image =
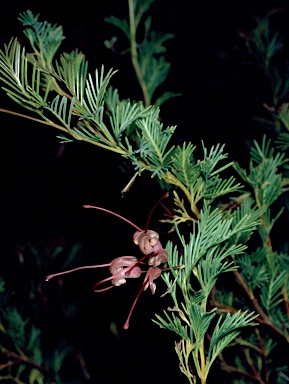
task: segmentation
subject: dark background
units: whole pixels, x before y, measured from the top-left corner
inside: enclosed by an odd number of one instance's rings
[[[98,205],[117,211],[144,228],[150,210],[162,193],[157,183],[148,177],[137,180],[129,193],[122,200],[120,192],[133,174],[132,170],[121,172],[122,160],[116,155],[85,143],[60,144],[53,129],[10,115],[0,114],[1,133],[0,148],[0,167],[1,189],[0,194],[2,230],[1,261],[5,273],[20,286],[23,278],[15,249],[29,243],[43,250],[58,241],[69,247],[79,241],[83,247],[82,258],[77,265],[105,263],[120,255],[136,254],[136,247],[131,243],[133,229],[108,214],[82,209],[83,204]],[[170,76],[162,89],[182,93],[181,97],[166,102],[160,110],[164,125],[178,125],[174,140],[176,144],[191,141],[200,148],[202,139],[207,146],[224,142],[231,159],[246,162],[249,156],[246,141],[261,137],[264,131],[251,118],[264,115],[263,102],[270,104],[270,93],[264,76],[247,52],[238,31],[248,31],[255,26],[255,17],[263,18],[271,9],[282,6],[283,2],[243,1],[176,1],[156,0],[151,11],[155,29],[175,34],[175,38],[167,44],[168,49],[167,58],[171,63]],[[141,299],[132,318],[130,331],[123,332],[121,328],[141,282],[129,282],[126,286],[101,294],[93,294],[90,289],[94,282],[105,276],[106,271],[82,271],[76,276],[63,279],[63,298],[79,304],[72,318],[66,322],[57,316],[48,315],[42,319],[50,338],[66,337],[85,351],[85,359],[93,382],[158,383],[162,374],[162,382],[178,383],[186,382],[179,371],[177,358],[173,349],[175,337],[167,331],[162,331],[150,321],[155,312],[159,313],[171,303],[158,297],[165,290],[160,281],[155,297],[146,292]],[[63,25],[65,38],[61,51],[69,51],[77,47],[87,55],[91,72],[103,64],[107,70],[112,67],[119,70],[112,80],[112,85],[119,88],[121,97],[142,98],[128,56],[113,53],[104,47],[104,40],[119,35],[119,50],[127,45],[120,31],[103,21],[105,16],[127,17],[127,4],[125,0],[111,1],[83,0],[79,2],[63,1],[42,2],[22,0],[7,2],[0,18],[0,42],[2,46],[14,35],[29,47],[17,15],[27,9],[41,14],[40,19]],[[287,38],[288,7],[286,5],[273,19]],[[20,111],[1,90],[1,107]],[[158,221],[164,212],[159,207],[154,216],[152,226],[158,228],[165,239],[165,229],[160,229]],[[43,274],[57,272],[62,265],[50,266]],[[119,336],[115,336],[109,329],[113,321],[119,330]],[[53,290],[53,280],[46,289]]]

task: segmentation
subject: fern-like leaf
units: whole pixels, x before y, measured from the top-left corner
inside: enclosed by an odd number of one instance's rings
[[[226,346],[228,346],[240,332],[243,327],[257,325],[253,321],[258,315],[249,314],[246,310],[243,314],[239,311],[232,315],[228,313],[224,319],[220,317],[214,329],[210,342],[208,353],[209,363],[207,369],[209,369],[213,362]]]
[[[41,67],[41,61],[40,56],[47,64],[51,64],[56,52],[64,39],[62,27],[57,25],[52,25],[46,21],[42,22],[38,22],[39,14],[35,15],[29,10],[19,15],[19,19],[25,28],[24,33],[28,38],[33,49],[35,54],[39,54],[36,57]],[[47,69],[51,69],[49,65]]]
[[[161,177],[168,169],[172,160],[170,155],[173,150],[173,146],[167,151],[167,146],[176,127],[169,127],[163,130],[163,126],[158,119],[159,110],[155,109],[154,111],[152,110],[149,116],[145,118],[135,121],[138,128],[138,133],[140,140],[140,153],[141,157],[144,157],[148,165],[146,168],[152,172],[152,177],[156,176]]]
[[[269,279],[268,284],[261,286],[261,294],[260,298],[263,305],[269,313],[279,304],[283,301],[282,290],[286,280],[287,271],[283,270],[284,271],[275,270],[270,276],[269,274]]]
[[[40,95],[41,87],[41,76],[40,72],[37,68],[36,64],[31,65],[28,60],[25,53],[25,49],[21,47],[16,39],[11,39],[8,45],[4,45],[4,51],[0,50],[0,78],[8,87],[2,87],[9,97],[22,106],[29,110],[36,112],[46,104],[48,94],[47,92],[42,96]]]

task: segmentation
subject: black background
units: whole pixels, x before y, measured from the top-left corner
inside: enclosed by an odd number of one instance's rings
[[[83,257],[79,264],[105,263],[120,255],[136,254],[136,247],[131,243],[133,229],[108,214],[82,209],[83,204],[98,205],[117,211],[144,228],[151,207],[162,194],[156,182],[148,177],[137,180],[129,193],[123,199],[120,192],[133,174],[132,169],[125,173],[120,170],[121,160],[118,156],[91,145],[79,142],[61,145],[52,128],[10,115],[0,114],[1,133],[0,148],[0,169],[1,187],[0,196],[2,229],[1,262],[7,274],[21,281],[14,250],[16,244],[30,243],[43,248],[60,239],[70,246],[75,242],[83,243]],[[168,44],[167,60],[172,64],[169,78],[162,89],[182,93],[181,97],[166,102],[160,110],[164,125],[178,125],[174,142],[191,141],[200,148],[202,139],[207,146],[225,142],[230,159],[247,162],[248,154],[246,140],[258,139],[264,131],[252,121],[252,116],[264,114],[262,103],[271,101],[266,79],[245,49],[238,32],[250,30],[255,24],[255,17],[263,17],[271,10],[284,4],[280,2],[246,1],[174,1],[156,0],[151,11],[155,28],[176,35]],[[92,382],[107,383],[120,382],[157,383],[162,382],[179,383],[186,382],[179,371],[177,358],[173,349],[175,337],[167,331],[161,330],[150,321],[155,312],[159,313],[171,303],[145,292],[137,306],[128,331],[124,332],[120,329],[141,282],[129,282],[126,286],[101,294],[92,294],[91,287],[105,272],[82,272],[77,276],[64,279],[64,296],[79,302],[78,311],[68,325],[50,315],[42,320],[49,329],[49,338],[69,337],[83,348]],[[77,47],[87,55],[91,72],[103,64],[107,70],[112,67],[119,70],[112,80],[112,85],[119,88],[121,97],[142,98],[128,56],[108,51],[104,46],[104,40],[119,35],[119,50],[127,46],[119,30],[104,22],[104,17],[111,15],[126,17],[127,5],[125,0],[111,1],[83,0],[79,2],[57,1],[44,2],[23,0],[6,2],[0,17],[0,42],[2,46],[15,36],[28,46],[17,16],[28,8],[34,13],[40,13],[40,19],[63,25],[66,38],[61,49],[67,52]],[[287,38],[286,22],[289,8],[285,6],[273,19]],[[1,107],[20,111],[1,90]],[[159,207],[154,215],[151,227],[157,227],[162,232],[158,222],[163,213]],[[110,330],[111,322],[116,322],[120,334],[117,338]],[[56,272],[58,267],[50,267],[45,273]],[[157,293],[164,292],[160,281]],[[220,381],[212,376],[212,382]]]

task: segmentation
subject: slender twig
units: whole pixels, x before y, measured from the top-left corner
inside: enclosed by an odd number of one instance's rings
[[[163,178],[163,179],[166,183],[175,185],[179,187],[183,191],[191,205],[191,209],[197,218],[199,218],[200,214],[200,213],[197,206],[193,201],[191,193],[181,181],[169,171],[168,170]]]
[[[146,107],[148,107],[151,103],[150,97],[148,92],[147,85],[144,79],[143,74],[140,67],[138,59],[137,45],[136,38],[136,28],[135,19],[134,4],[134,0],[128,0],[129,10],[129,17],[130,31],[131,53],[131,58],[134,69],[136,73],[137,78],[141,87],[144,98],[144,102]]]
[[[250,367],[254,375],[254,379],[260,383],[261,384],[266,384],[261,377],[259,372],[255,366],[253,361],[250,355],[249,349],[242,348],[242,350],[244,354],[248,364]]]
[[[201,380],[201,384],[206,384],[206,376],[207,378],[206,369],[206,361],[205,354],[204,341],[204,337],[203,337],[200,342],[199,352],[200,358],[200,366],[201,374],[200,378]]]
[[[232,372],[238,373],[247,377],[252,378],[250,379],[255,379],[255,376],[251,374],[244,370],[240,369],[239,368],[228,365],[223,359],[221,362],[221,368],[225,371],[229,373],[234,373]]]
[[[255,378],[254,375],[253,375],[248,372],[244,370],[227,364],[223,356],[223,355],[222,351],[219,355],[219,358],[221,362],[220,365],[223,370],[229,373],[235,372],[250,378],[253,379]]]
[[[0,112],[6,113],[9,114],[14,115],[31,120],[36,122],[39,123],[55,127],[56,128],[65,132],[67,132],[67,130],[63,127],[50,121],[51,120],[46,121],[28,116],[20,113],[4,109],[0,108]]]
[[[236,278],[249,297],[255,309],[260,315],[264,321],[265,324],[269,326],[273,329],[279,334],[286,338],[282,331],[274,324],[272,322],[268,316],[265,313],[259,304],[251,291],[239,272],[237,271],[233,271],[234,274]]]
[[[29,360],[29,358],[21,351],[22,352],[22,356],[21,356],[16,353],[12,351],[7,350],[6,348],[2,347],[1,350],[1,352],[10,357],[16,358],[15,359],[19,362],[17,363],[29,364],[33,366],[42,372],[43,372],[43,368],[39,365],[33,361]]]
[[[17,384],[26,384],[26,383],[17,378],[12,376],[13,375],[9,375],[5,376],[0,376],[0,380],[4,380],[11,383],[13,382]]]
[[[13,361],[9,361],[6,363],[0,365],[0,370],[7,368],[13,365],[21,364],[23,362],[20,360],[17,360]]]
[[[287,294],[286,294],[284,289],[283,296],[284,300],[287,314],[288,322],[289,320],[289,304]]]
[[[236,309],[236,308],[223,305],[218,304],[217,303],[216,308],[217,306],[216,313],[223,314],[230,313],[234,314],[238,312],[242,313],[246,312],[239,309]],[[266,326],[267,322],[265,320],[259,317],[258,317],[253,320],[261,324],[265,324]]]
[[[215,296],[216,287],[214,286],[211,293],[211,300],[213,307],[217,307],[216,312],[221,314],[224,313],[231,313],[233,314],[238,312],[243,313],[244,311],[237,309],[236,308],[220,304],[216,299]],[[267,324],[267,323],[263,318],[259,317],[258,317],[253,320],[263,324]]]
[[[30,116],[4,109],[0,108],[0,112],[18,116],[24,118],[46,125],[48,125],[65,132],[67,133],[67,129],[57,124],[50,120],[43,120],[31,117]],[[90,139],[86,137],[82,137],[78,135],[77,135],[76,139],[79,140],[87,142],[91,144],[96,145],[103,148],[126,156],[127,153],[128,152],[118,147],[115,148]],[[76,132],[73,132],[72,137],[76,136]]]
[[[259,342],[260,348],[262,352],[261,354],[262,356],[264,371],[265,377],[267,383],[269,380],[269,376],[268,365],[267,356],[264,344],[262,338],[258,329],[255,329],[256,334]]]
[[[231,343],[230,346],[237,345],[241,345],[250,348],[254,350],[260,354],[264,353],[263,352],[262,349],[246,340],[245,341],[242,337],[238,337],[235,339],[236,343]]]
[[[261,318],[257,318],[253,320],[271,327],[273,329],[279,334],[286,338],[287,341],[287,339],[283,332],[274,324],[272,322],[266,314],[258,303],[256,299],[246,283],[239,272],[237,271],[233,271],[234,274],[238,281],[249,297],[256,311],[260,314]],[[217,312],[221,313],[224,312],[235,313],[239,311],[239,310],[229,306],[221,305],[216,301],[214,296],[212,293],[211,300],[212,298],[213,305],[217,307]]]

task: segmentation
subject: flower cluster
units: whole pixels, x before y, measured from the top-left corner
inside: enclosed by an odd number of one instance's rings
[[[85,266],[46,276],[47,281],[54,277],[66,274],[83,269],[97,268],[104,267],[109,267],[109,271],[111,276],[101,280],[94,285],[94,292],[102,292],[112,288],[126,283],[126,279],[135,278],[139,278],[144,271],[141,270],[140,266],[145,264],[144,260],[148,257],[148,262],[149,268],[146,273],[143,283],[133,303],[126,321],[123,327],[125,329],[129,329],[129,321],[134,308],[141,293],[149,287],[153,295],[155,293],[156,287],[154,280],[160,276],[162,272],[162,265],[168,261],[168,253],[162,246],[159,240],[159,236],[157,232],[150,230],[142,230],[134,224],[118,215],[115,213],[99,207],[89,206],[83,206],[86,208],[93,208],[103,210],[119,217],[120,217],[134,226],[138,230],[134,234],[133,239],[134,243],[138,245],[143,255],[139,260],[134,256],[122,256],[113,260],[108,264]],[[99,289],[98,286],[111,280],[112,285]]]

